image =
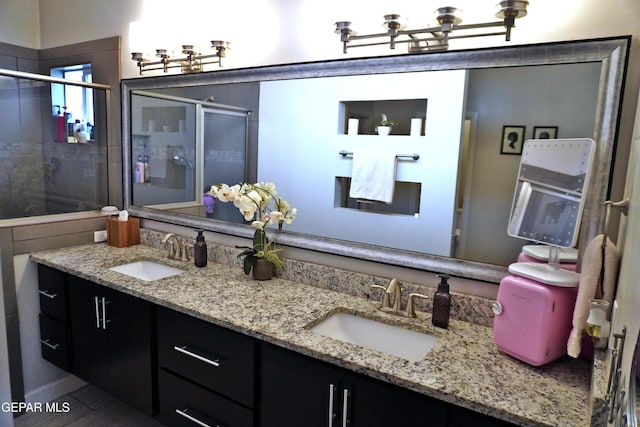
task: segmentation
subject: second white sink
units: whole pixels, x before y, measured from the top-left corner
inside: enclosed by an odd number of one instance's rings
[[[110,268],[108,269],[145,281],[153,281],[183,273],[184,270],[147,260],[142,260]]]
[[[332,338],[378,351],[414,362],[422,360],[427,353],[434,347],[437,341],[437,337],[381,322],[342,312],[333,314],[318,324],[309,329],[314,332]]]

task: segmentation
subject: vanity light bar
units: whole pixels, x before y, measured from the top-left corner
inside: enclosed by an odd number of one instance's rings
[[[436,10],[437,15],[436,19],[439,25],[434,27],[412,30],[404,30],[398,14],[389,14],[384,16],[384,25],[388,30],[384,33],[358,35],[352,30],[350,21],[339,21],[335,23],[335,33],[340,34],[340,39],[343,44],[343,53],[347,53],[348,48],[377,46],[389,44],[390,49],[395,49],[396,44],[407,43],[409,52],[417,52],[446,50],[449,46],[449,40],[476,37],[499,36],[505,35],[505,41],[510,41],[512,28],[515,27],[515,19],[526,16],[527,12],[528,0],[503,0],[498,3],[500,9],[495,16],[503,21],[498,21],[474,24],[460,25],[462,20],[457,14],[461,11],[455,7],[441,7]],[[470,33],[452,36],[452,31],[461,32],[489,28],[504,27],[506,31],[496,32],[484,32]],[[388,41],[368,43],[351,44],[354,41],[383,38],[389,37]],[[422,34],[431,34],[427,37],[416,37]],[[403,36],[407,37],[404,39],[398,39]]]
[[[217,40],[211,40],[211,49],[215,49],[215,53],[204,55],[196,51],[194,45],[182,45],[182,51],[183,57],[175,58],[171,58],[171,52],[166,49],[156,49],[156,57],[161,58],[158,60],[150,60],[141,52],[133,52],[131,60],[136,61],[141,75],[146,71],[162,70],[166,73],[171,68],[181,68],[182,73],[193,73],[203,71],[203,66],[211,64],[218,64],[222,68],[222,58],[226,57],[226,51],[230,49],[230,43],[225,41]]]

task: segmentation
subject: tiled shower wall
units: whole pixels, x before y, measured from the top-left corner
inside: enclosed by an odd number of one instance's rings
[[[108,200],[109,204],[122,205],[122,166],[120,104],[120,37],[110,38],[41,50],[36,50],[0,43],[0,68],[48,75],[50,68],[91,62],[94,81],[112,86],[110,97],[107,101],[112,112],[107,118],[111,132],[107,144],[98,149],[95,145],[58,144],[44,138],[42,129],[51,129],[44,124],[52,117],[51,107],[41,108],[37,99],[48,95],[48,86],[25,86],[24,98],[17,96],[17,88],[7,86],[8,79],[0,79],[0,171],[12,170],[17,163],[19,172],[11,174],[0,173],[0,208],[17,215],[30,211],[35,212],[44,208],[43,203],[35,194],[44,192],[45,185],[73,195],[91,180],[109,192],[107,196],[97,194],[93,197]],[[37,250],[56,248],[93,241],[93,231],[104,229],[104,219],[99,216],[70,220],[64,217],[57,223],[18,225],[11,222],[0,225],[0,287],[3,318],[0,322],[6,330],[10,384],[12,400],[21,402],[26,394],[34,392],[29,387],[29,355],[21,350],[21,329],[37,329],[37,319],[26,322],[20,319],[19,312],[28,313],[37,310],[30,306],[21,306],[16,293],[16,276],[21,273],[15,270],[14,258],[18,255]],[[86,168],[97,170],[100,178],[92,179],[77,165],[94,161],[98,157],[104,158],[103,163]],[[8,179],[12,180],[13,194],[3,194]],[[82,209],[81,203],[74,202],[74,210]],[[52,158],[59,158],[58,169]],[[29,109],[38,113],[26,114]],[[98,190],[84,188],[89,192]]]

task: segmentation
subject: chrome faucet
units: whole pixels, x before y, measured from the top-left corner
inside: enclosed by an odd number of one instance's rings
[[[416,317],[414,306],[414,298],[419,298],[428,299],[429,297],[425,295],[417,293],[412,293],[408,295],[407,305],[405,310],[402,310],[402,289],[400,281],[398,279],[392,278],[386,288],[379,285],[372,285],[372,288],[382,289],[384,291],[381,298],[381,303],[379,308],[381,311],[388,312],[407,317]],[[393,305],[391,305],[391,296],[393,296]]]
[[[191,245],[181,241],[179,237],[172,233],[167,233],[162,240],[162,243],[169,244],[167,257],[171,259],[186,261],[190,260],[189,259],[189,254],[188,249]]]

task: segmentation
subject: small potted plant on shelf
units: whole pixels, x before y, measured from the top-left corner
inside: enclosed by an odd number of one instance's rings
[[[381,119],[378,123],[376,130],[379,136],[380,135],[389,135],[392,129],[392,127],[397,125],[398,123],[397,122],[393,120],[389,120],[386,114],[382,113],[381,115]]]
[[[274,268],[277,272],[282,269],[283,263],[280,254],[281,249],[276,248],[274,243],[267,238],[265,227],[270,224],[275,225],[282,229],[283,224],[291,224],[297,213],[297,209],[292,207],[285,199],[277,196],[275,184],[262,182],[253,184],[242,183],[231,186],[224,184],[211,187],[209,194],[222,202],[232,202],[239,210],[246,221],[252,221],[251,224],[256,230],[253,237],[253,246],[238,246],[239,249],[245,249],[237,257],[243,257],[243,269],[246,274],[253,273],[253,277],[257,280],[269,280],[273,275]]]

